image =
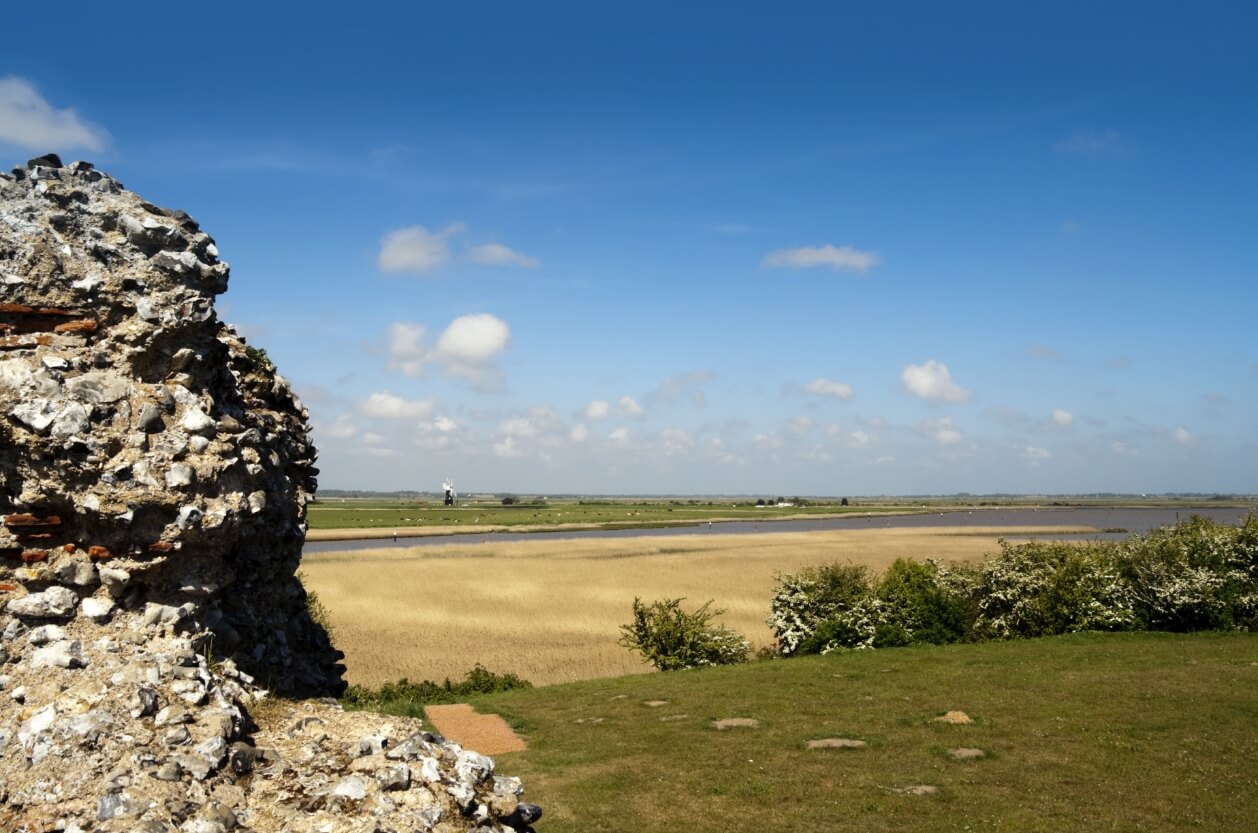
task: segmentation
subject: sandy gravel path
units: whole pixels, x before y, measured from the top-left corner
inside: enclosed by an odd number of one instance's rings
[[[429,723],[441,734],[467,748],[486,755],[492,755],[525,750],[527,746],[523,739],[515,733],[501,716],[494,714],[479,714],[468,704],[430,705],[425,708],[425,714]]]

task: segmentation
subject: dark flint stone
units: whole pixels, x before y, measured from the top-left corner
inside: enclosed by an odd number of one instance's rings
[[[41,167],[62,168],[63,164],[59,156],[54,153],[50,153],[27,161],[27,170],[32,169],[38,166]]]
[[[542,817],[543,813],[541,806],[528,803],[519,803],[511,814],[501,819],[502,823],[518,831],[528,830],[531,825]]]
[[[26,177],[26,173],[24,169],[14,167],[12,171],[13,178],[17,181],[23,181]]]

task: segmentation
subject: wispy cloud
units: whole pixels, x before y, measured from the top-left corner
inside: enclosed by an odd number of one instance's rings
[[[420,419],[428,417],[434,410],[435,402],[431,400],[407,400],[385,391],[373,393],[359,404],[359,410],[364,416],[387,419]]]
[[[80,148],[97,152],[105,149],[110,137],[105,129],[81,118],[73,108],[57,109],[50,104],[28,80],[14,76],[0,77],[0,142],[7,142],[27,149],[39,151],[63,151]]]
[[[1057,152],[1091,156],[1110,155],[1122,155],[1127,149],[1119,132],[1112,130],[1099,131],[1081,130],[1055,143],[1052,147]]]
[[[464,255],[473,262],[488,265],[517,266],[531,269],[540,267],[540,261],[535,258],[525,255],[499,243],[489,243],[469,247]]]
[[[1060,362],[1064,360],[1063,356],[1055,348],[1033,342],[1027,345],[1026,350],[1027,355],[1032,358],[1038,360],[1050,360]]]
[[[968,400],[973,395],[971,391],[953,382],[948,366],[933,359],[919,365],[907,365],[901,375],[901,381],[906,391],[920,398],[930,401],[957,402]]]
[[[1063,428],[1073,428],[1075,420],[1073,413],[1069,411],[1061,409],[1054,409],[1051,414],[1052,422],[1057,426]]]
[[[653,392],[648,395],[648,399],[652,401],[666,401],[681,397],[688,398],[697,408],[707,405],[706,396],[701,387],[712,380],[713,374],[708,371],[694,371],[676,376],[670,377],[661,382]]]
[[[854,392],[852,386],[846,383],[822,378],[818,378],[804,386],[804,390],[810,394],[821,396],[828,396],[844,400],[850,399]]]
[[[807,268],[825,266],[840,271],[849,271],[864,272],[881,263],[881,257],[877,252],[860,250],[847,246],[836,247],[829,244],[818,247],[804,247],[775,250],[764,257],[760,266],[774,268]]]
[[[623,415],[634,418],[639,418],[645,415],[645,409],[630,395],[624,395],[618,401],[619,408]]]
[[[377,262],[380,270],[387,273],[424,274],[433,272],[450,260],[449,238],[465,230],[461,223],[454,223],[436,233],[418,225],[397,229],[386,234],[382,240]]]

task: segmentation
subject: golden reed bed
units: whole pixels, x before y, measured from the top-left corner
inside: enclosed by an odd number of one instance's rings
[[[406,676],[413,680],[459,678],[477,662],[496,672],[514,672],[538,684],[629,674],[649,670],[635,654],[618,645],[619,626],[629,619],[632,600],[684,596],[692,607],[711,599],[729,612],[720,620],[746,634],[756,647],[773,643],[765,621],[776,572],[793,572],[806,565],[836,561],[860,563],[879,573],[896,558],[970,560],[998,550],[998,538],[1023,539],[1033,531],[986,528],[901,529],[720,535],[700,533],[684,536],[456,544],[307,555],[302,561],[303,578],[331,614],[334,644],[345,652],[350,682],[372,685]],[[1056,533],[1090,531],[1056,529]]]

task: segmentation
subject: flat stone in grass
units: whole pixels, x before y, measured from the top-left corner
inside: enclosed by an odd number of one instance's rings
[[[616,695],[612,695],[609,699],[614,700],[619,700],[628,699],[628,695],[624,694],[620,694]]]
[[[643,705],[652,708],[657,708],[668,704],[670,702],[666,700],[647,700],[643,701]]]
[[[690,716],[683,714],[674,714],[660,717],[658,721],[665,722],[670,722],[687,719]]]
[[[963,711],[952,710],[945,713],[944,715],[934,718],[935,722],[940,722],[957,725],[973,724],[973,720]]]
[[[587,717],[585,718],[581,718],[574,721],[577,724],[583,724],[596,725],[605,721],[605,717]]]
[[[948,754],[953,760],[960,761],[966,761],[977,760],[986,757],[986,751],[976,748],[954,748],[948,750]]]
[[[712,721],[712,726],[719,731],[723,731],[738,728],[759,728],[760,723],[757,719],[749,718],[727,718]]]
[[[938,786],[918,784],[920,785],[911,785],[895,791],[905,795],[916,796],[930,795],[937,794],[939,790]]]
[[[869,745],[864,741],[856,739],[842,738],[826,738],[808,741],[805,746],[809,749],[856,749],[865,748]]]

